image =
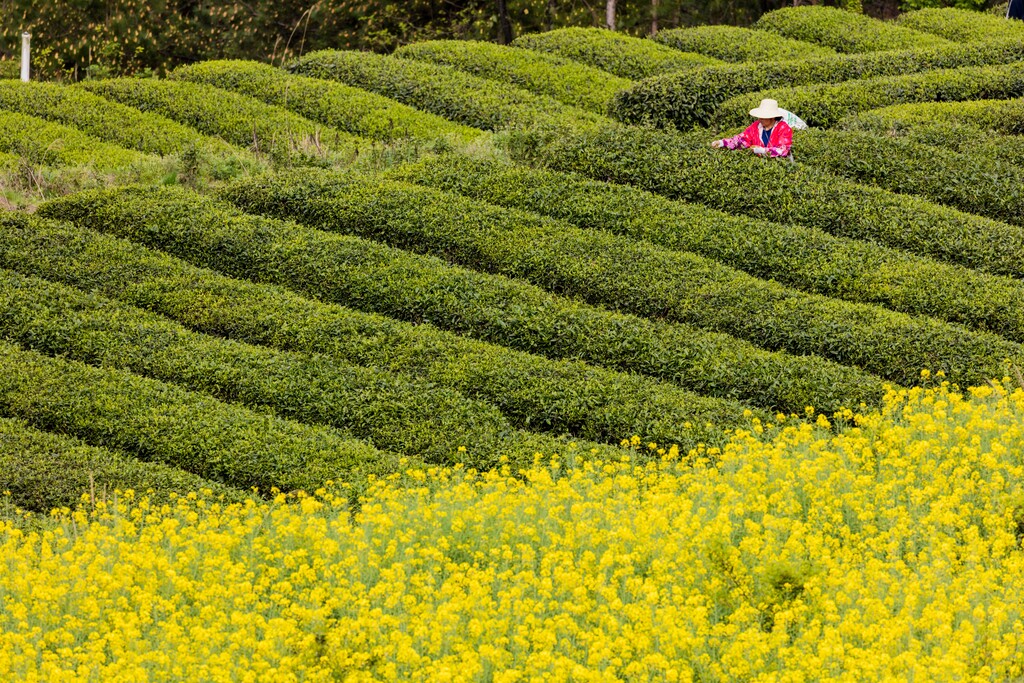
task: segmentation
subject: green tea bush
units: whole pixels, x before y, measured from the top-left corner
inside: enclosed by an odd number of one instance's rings
[[[651,123],[661,126],[671,125],[681,130],[712,123],[719,106],[728,99],[751,92],[821,83],[834,83],[881,76],[897,76],[936,69],[1011,63],[1024,60],[1024,42],[1016,39],[1003,39],[972,45],[962,45],[795,60],[709,67],[647,79],[617,94],[611,109],[612,116],[622,121],[632,123]],[[790,107],[803,117],[804,111]]]
[[[481,467],[495,464],[503,454],[519,463],[529,463],[537,450],[550,453],[562,446],[535,435],[518,435],[497,409],[482,402],[468,399],[458,392],[375,368],[371,369],[340,362],[338,358],[283,352],[195,333],[163,317],[69,287],[0,269],[0,336],[31,349],[92,364],[115,367],[251,407],[268,407],[283,417],[338,428],[383,449],[450,465],[455,459]],[[457,453],[460,446],[469,448],[464,457]]]
[[[1019,225],[1024,224],[1024,168],[1019,168],[970,151],[963,153],[896,138],[882,137],[863,131],[811,130],[800,136],[800,160],[809,164],[853,181],[875,185],[894,192],[917,195],[968,212]]]
[[[1024,98],[1012,99],[999,98],[970,101],[937,101],[902,104],[873,109],[857,115],[857,120],[876,129],[886,126],[894,127],[910,127],[937,124],[941,125],[962,124],[1005,135],[1024,135]],[[1011,144],[1012,140],[1003,140],[1007,144]]]
[[[976,382],[1001,371],[1006,357],[1022,357],[1020,346],[997,337],[926,318],[916,318],[872,306],[844,302],[798,292],[776,283],[759,280],[709,259],[596,230],[584,230],[566,223],[426,188],[395,182],[339,180],[336,175],[324,173],[238,182],[228,192],[228,197],[245,210],[292,218],[323,229],[354,234],[412,250],[432,253],[472,268],[519,279],[599,305],[640,316],[677,322],[732,335],[770,349],[822,356],[904,384],[914,382],[921,368],[944,369],[953,381]],[[482,286],[476,296],[488,299]]]
[[[315,164],[351,160],[366,141],[343,132],[318,124],[291,112],[241,95],[204,84],[163,80],[126,78],[101,81],[86,81],[77,86],[106,98],[144,111],[158,114],[192,127],[205,134],[217,136],[232,144],[266,156],[278,163]]]
[[[622,78],[636,80],[671,72],[722,63],[716,59],[702,55],[681,52],[651,40],[637,38],[604,29],[573,27],[538,33],[524,34],[512,42],[514,46],[557,55],[613,74]]]
[[[941,69],[909,75],[870,78],[839,83],[765,90],[734,97],[722,103],[716,112],[715,121],[719,126],[728,127],[750,122],[749,110],[765,97],[777,99],[782,107],[796,113],[810,125],[828,127],[849,115],[896,104],[931,102],[959,102],[971,100],[1019,98],[1024,94],[1024,60],[1003,65]]]
[[[291,70],[297,74],[341,82],[388,97],[455,122],[485,130],[492,130],[550,122],[560,122],[572,125],[597,124],[607,119],[581,109],[567,106],[550,97],[534,94],[513,86],[500,84],[445,66],[372,53],[349,51],[321,51],[309,54],[291,66]]]
[[[1024,235],[1019,227],[940,206],[928,201],[846,181],[803,164],[793,164],[710,148],[677,134],[637,128],[591,132],[533,131],[509,137],[509,151],[515,158],[562,171],[572,171],[599,180],[632,185],[673,199],[698,202],[720,210],[766,220],[816,227],[837,236],[868,240],[999,275],[1024,276]]]
[[[219,60],[199,63],[178,68],[168,76],[172,79],[202,83],[255,98],[269,104],[285,108],[318,123],[372,139],[387,141],[408,137],[423,140],[447,137],[457,141],[467,141],[480,135],[480,130],[453,123],[433,114],[421,111],[391,99],[340,83],[294,75],[266,64],[240,60]]]
[[[754,28],[774,33],[791,39],[809,42],[829,47],[839,52],[852,53],[905,49],[949,45],[948,41],[933,35],[869,17],[865,15],[822,5],[807,5],[803,6],[783,8],[766,13],[754,24]]]
[[[553,360],[453,334],[426,324],[413,324],[302,297],[286,289],[227,277],[131,242],[60,222],[0,220],[0,262],[6,267],[102,293],[170,317],[195,330],[286,350],[317,353],[351,363],[385,369],[453,389],[496,406],[518,427],[616,443],[628,434],[689,447],[699,442],[719,443],[724,439],[721,428],[712,428],[712,420],[733,423],[739,420],[732,402],[702,400],[676,386],[635,374],[617,372],[571,360]],[[765,373],[766,386],[796,410],[808,403],[829,411],[853,401],[878,402],[884,392],[879,379],[811,358],[785,389],[779,388],[780,379]],[[672,345],[674,338],[652,339],[647,346],[627,346],[637,338],[627,318],[604,334],[612,347],[591,352],[653,358],[680,358],[686,350]],[[713,356],[714,347],[707,352],[707,383],[736,370],[733,356]],[[570,343],[582,346],[589,342],[584,328]],[[208,260],[205,251],[193,250],[188,256],[200,262]],[[135,215],[133,229],[145,230],[146,220]]]
[[[0,151],[15,155],[35,164],[56,167],[88,165],[100,171],[121,169],[142,162],[147,155],[103,142],[72,128],[32,116],[13,112],[0,110]]]
[[[162,196],[96,195],[47,204],[44,212],[67,215],[102,229],[145,236],[155,246],[178,252],[203,255],[201,263],[235,273],[249,272],[257,261],[275,260],[282,234],[292,235],[290,266],[259,266],[251,276],[278,282],[326,300],[344,302],[418,322],[427,322],[519,349],[561,357],[586,359],[611,367],[658,376],[712,396],[742,398],[756,405],[795,408],[795,397],[817,394],[818,406],[830,401],[840,383],[855,395],[873,394],[879,380],[822,361],[768,353],[729,337],[646,320],[574,303],[524,284],[443,265],[436,260],[369,243],[232,212],[181,194],[177,201],[165,192]],[[732,420],[729,405],[677,393],[678,405],[666,413],[696,423],[695,414],[717,415],[716,420]],[[232,258],[216,245],[233,235],[253,236],[258,232],[269,245],[261,251],[255,241],[247,254]],[[178,234],[189,229],[194,236],[206,234],[205,248],[178,246]],[[579,389],[568,390],[569,382],[556,390],[561,402]],[[616,441],[624,436],[621,430],[611,435]]]
[[[9,491],[11,502],[20,508],[44,514],[55,508],[77,506],[82,494],[87,493],[96,500],[112,500],[117,490],[133,489],[138,496],[145,495],[156,505],[171,502],[173,493],[183,495],[209,488],[211,495],[229,502],[241,502],[246,496],[243,492],[160,463],[142,461],[119,451],[90,446],[73,437],[41,431],[18,419],[0,418],[0,491]]]
[[[979,127],[964,123],[935,121],[930,123],[903,121],[897,116],[883,115],[887,108],[867,112],[844,119],[837,124],[838,129],[865,131],[875,135],[908,140],[918,143],[969,154],[1024,168],[1024,136],[1018,135],[995,134]],[[899,111],[903,105],[892,108],[893,113]],[[910,110],[918,105],[907,105]]]
[[[935,35],[959,43],[983,42],[997,38],[1015,39],[1019,40],[1024,39],[1024,23],[1008,21],[1002,16],[951,7],[928,8],[902,13],[895,20],[897,24],[911,29]]]
[[[332,430],[293,422],[225,403],[208,396],[111,368],[97,368],[74,361],[50,357],[0,340],[0,416],[21,418],[38,429],[68,434],[96,446],[122,450],[146,461],[157,462],[244,490],[251,487],[314,490],[330,479],[355,479],[370,472],[389,472],[397,468],[397,458]]]
[[[399,48],[394,54],[398,57],[449,66],[461,71],[490,80],[511,84],[537,94],[549,96],[563,103],[605,115],[615,93],[632,85],[632,81],[592,67],[565,59],[552,54],[476,41],[449,40],[416,43]]]
[[[657,42],[681,51],[706,55],[728,62],[772,62],[821,57],[835,56],[836,52],[830,48],[803,41],[790,39],[773,33],[735,26],[721,25],[705,25],[692,27],[661,30],[653,39]]]
[[[820,230],[731,215],[698,205],[682,203],[633,187],[590,180],[578,175],[450,155],[430,158],[392,172],[395,177],[512,208],[523,209],[566,220],[582,227],[607,230],[673,249],[698,253],[764,279],[773,279],[794,288],[863,303],[876,303],[905,313],[922,314],[997,333],[1018,342],[1024,342],[1024,283],[924,258],[866,241],[837,238]]]
[[[117,103],[78,88],[43,82],[0,82],[0,109],[31,115],[71,127],[100,140],[131,150],[160,155],[178,154],[191,147],[227,156],[243,156],[242,152],[221,140],[201,134],[193,129],[159,115],[141,112],[134,108]]]

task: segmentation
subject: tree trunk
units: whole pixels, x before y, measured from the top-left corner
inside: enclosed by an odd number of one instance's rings
[[[498,0],[499,38],[499,43],[506,45],[512,43],[512,32],[510,18],[508,13],[507,0]]]
[[[659,30],[658,19],[659,0],[651,0],[651,36],[656,36]]]
[[[615,22],[616,16],[616,0],[606,0],[606,27],[610,30],[614,31],[616,28]]]
[[[548,0],[546,7],[546,15],[545,19],[546,23],[546,30],[553,30],[555,17],[557,10],[557,0]]]

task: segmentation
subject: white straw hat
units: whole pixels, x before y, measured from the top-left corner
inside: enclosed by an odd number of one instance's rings
[[[786,112],[778,107],[777,101],[773,99],[762,99],[758,107],[749,111],[750,115],[756,118],[772,119],[785,116]]]

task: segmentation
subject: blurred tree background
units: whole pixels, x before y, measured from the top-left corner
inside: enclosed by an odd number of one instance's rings
[[[635,36],[649,35],[653,30],[700,24],[749,25],[765,12],[790,4],[846,4],[848,0],[409,0],[400,3],[393,0],[249,0],[245,2],[221,2],[205,0],[62,0],[54,2],[31,2],[27,0],[0,0],[2,31],[0,58],[18,59],[22,30],[33,33],[33,68],[40,78],[71,80],[112,75],[161,73],[181,63],[218,58],[249,58],[281,64],[311,49],[346,48],[387,52],[409,42],[440,38],[505,41],[511,36],[569,26],[606,26],[609,3],[614,7],[615,29]],[[988,0],[861,0],[865,13],[889,19],[900,10],[928,6],[955,6],[981,10]]]

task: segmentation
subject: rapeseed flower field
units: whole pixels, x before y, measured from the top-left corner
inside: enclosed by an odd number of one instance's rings
[[[0,680],[39,681],[698,681],[1010,680],[1024,676],[1024,430],[1024,390],[1008,379],[964,392],[935,377],[932,387],[890,390],[881,409],[752,421],[723,448],[698,448],[688,453],[631,440],[632,455],[617,461],[569,461],[545,455],[527,470],[414,469],[373,482],[357,507],[339,486],[226,506],[199,491],[156,508],[138,491],[53,512],[45,523],[28,524],[9,508],[0,523]]]

